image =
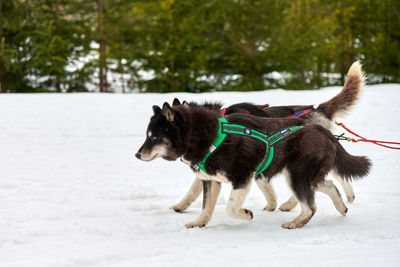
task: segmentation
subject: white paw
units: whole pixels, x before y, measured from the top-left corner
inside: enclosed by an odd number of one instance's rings
[[[350,195],[352,196],[347,196],[347,199],[348,203],[352,203],[354,201],[355,197],[354,195]]]
[[[185,225],[186,228],[192,228],[197,227],[202,228],[206,226],[207,222],[206,220],[200,220],[198,219],[192,222],[190,222],[186,224]]]
[[[276,208],[276,204],[272,205],[268,204],[269,205],[265,206],[263,210],[266,211],[274,211]]]
[[[187,209],[187,207],[181,204],[177,204],[170,207],[170,209],[171,209],[178,213],[183,213],[183,211]]]
[[[342,214],[340,215],[346,216],[348,209],[344,204],[343,207],[338,211]]]
[[[281,225],[283,226],[282,227],[286,229],[292,229],[299,228],[302,226],[300,225],[301,226],[298,225],[294,222],[289,222]]]
[[[291,211],[295,206],[292,205],[288,203],[284,203],[279,207],[279,211],[280,210],[284,212]]]
[[[253,212],[250,210],[246,209],[242,209],[242,212],[243,210],[246,218],[244,218],[250,221],[253,219]]]

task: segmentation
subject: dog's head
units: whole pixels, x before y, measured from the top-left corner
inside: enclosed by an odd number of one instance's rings
[[[186,150],[184,139],[183,122],[182,118],[169,104],[165,102],[162,109],[155,105],[153,109],[154,114],[151,118],[146,133],[146,140],[136,154],[136,157],[141,160],[150,161],[160,157],[167,160],[175,160],[182,155]]]

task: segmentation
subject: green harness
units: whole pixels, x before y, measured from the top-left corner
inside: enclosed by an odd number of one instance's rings
[[[274,149],[273,145],[284,138],[290,135],[294,132],[298,130],[303,128],[303,126],[294,126],[286,128],[283,130],[276,133],[269,137],[261,132],[251,129],[241,125],[235,124],[229,124],[225,117],[221,117],[219,120],[219,126],[218,135],[207,154],[202,161],[198,165],[206,174],[205,163],[209,157],[221,144],[225,138],[229,134],[236,134],[251,137],[256,139],[265,143],[266,147],[266,151],[265,155],[263,159],[256,169],[256,176],[266,170],[272,161],[274,154]]]

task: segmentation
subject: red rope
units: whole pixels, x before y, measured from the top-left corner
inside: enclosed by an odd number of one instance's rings
[[[389,144],[400,145],[400,143],[398,142],[381,141],[375,140],[370,140],[363,137],[359,135],[347,128],[344,124],[339,122],[335,122],[337,125],[342,127],[347,131],[352,134],[360,138],[361,139],[355,139],[348,137],[347,139],[348,141],[357,142],[368,142],[373,143],[380,146],[392,149],[400,149],[400,147],[397,147],[385,145],[383,144]]]

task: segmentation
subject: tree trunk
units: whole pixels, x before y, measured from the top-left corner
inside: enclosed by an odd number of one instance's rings
[[[310,11],[310,7],[309,0],[306,0],[306,15],[308,19],[309,17],[310,13],[309,9]]]
[[[100,92],[107,92],[107,80],[106,59],[106,41],[104,31],[104,0],[97,0],[98,14],[98,26],[99,48],[99,88]]]
[[[301,2],[302,1],[298,0],[296,2],[296,8],[297,12],[296,12],[298,17],[300,17]]]
[[[55,7],[55,22],[58,23],[59,17],[59,0],[56,0]]]
[[[121,49],[122,51],[121,44],[119,44],[118,51],[118,63],[117,70],[120,75],[121,86],[122,88],[122,93],[126,93],[125,83],[123,75],[124,73],[124,69],[122,65],[122,56]],[[119,42],[122,42],[120,38],[119,37]],[[119,31],[119,36],[121,36],[120,32]]]
[[[59,4],[59,0],[56,0],[55,7],[55,23],[56,29],[58,28],[59,16],[59,8],[60,8]],[[59,93],[61,92],[61,83],[59,75],[60,74],[56,74],[56,81],[55,86],[56,88],[56,92]]]
[[[1,56],[4,52],[5,47],[4,45],[3,28],[3,24],[1,18],[0,21],[0,54]],[[5,83],[5,74],[2,72],[6,71],[4,69],[0,69],[0,93],[4,93],[6,92]],[[0,0],[0,18],[2,15],[2,0]]]
[[[61,82],[59,77],[57,74],[56,79],[56,84],[55,82],[56,91],[57,93],[61,93]]]

